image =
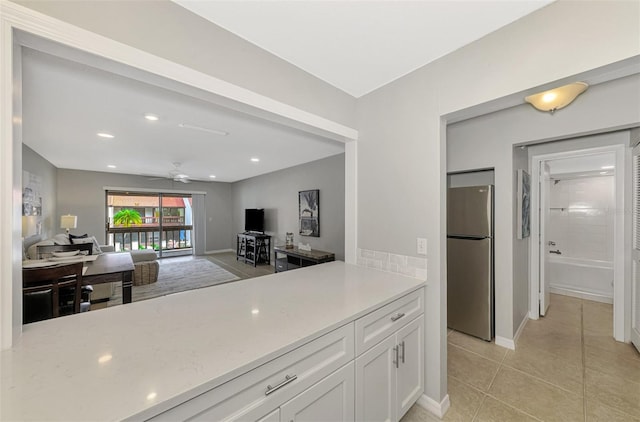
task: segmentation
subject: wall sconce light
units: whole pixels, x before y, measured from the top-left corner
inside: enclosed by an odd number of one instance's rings
[[[70,229],[74,229],[77,228],[77,216],[71,215],[62,215],[60,221],[60,227],[66,229],[66,233],[68,236]]]
[[[525,97],[525,101],[533,105],[537,109],[543,111],[547,111],[552,114],[557,110],[565,107],[575,100],[575,98],[586,90],[589,85],[583,82],[577,82],[563,86]]]

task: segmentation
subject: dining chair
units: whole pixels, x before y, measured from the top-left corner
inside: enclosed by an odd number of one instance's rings
[[[23,323],[25,324],[51,318],[55,318],[68,313],[77,313],[81,311],[82,270],[82,262],[41,268],[23,269]],[[65,288],[73,289],[73,298],[71,306],[67,308],[66,304],[60,302],[60,291]]]
[[[63,252],[78,251],[87,255],[93,255],[93,243],[85,243],[83,244],[55,245],[41,245],[36,247],[37,258],[42,259],[51,258],[54,252]],[[89,303],[94,286],[88,285],[82,287],[82,299],[84,303]],[[68,290],[70,289],[66,289],[60,293],[66,298],[72,297],[73,293]],[[88,307],[82,310],[89,310]]]

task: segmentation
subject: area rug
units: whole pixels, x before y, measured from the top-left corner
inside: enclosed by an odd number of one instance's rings
[[[134,302],[199,288],[208,287],[241,279],[205,258],[189,258],[171,258],[158,261],[160,265],[157,283],[132,287],[132,301]],[[115,283],[115,293],[108,302],[109,307],[122,304],[122,294],[121,283]]]

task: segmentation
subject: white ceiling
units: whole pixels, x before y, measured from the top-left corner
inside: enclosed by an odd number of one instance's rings
[[[269,122],[221,107],[205,101],[153,86],[68,60],[23,48],[23,142],[57,167],[62,168],[167,177],[174,168],[172,163],[181,162],[181,172],[196,180],[232,182],[342,153],[345,149],[343,144]],[[229,132],[227,137],[197,130],[181,128],[180,123]],[[153,113],[161,119],[157,123],[144,120],[144,113]],[[114,139],[102,139],[97,136],[98,131],[114,134]],[[259,157],[260,163],[250,162],[251,157]],[[114,170],[107,165],[116,165]]]
[[[504,26],[552,2],[547,0],[490,1],[486,0],[358,1],[228,1],[172,0],[176,3],[348,93],[355,97],[360,97]]]

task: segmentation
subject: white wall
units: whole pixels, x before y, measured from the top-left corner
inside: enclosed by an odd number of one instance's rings
[[[612,262],[613,258],[614,217],[616,213],[614,197],[615,188],[613,175],[596,176],[565,179],[560,175],[553,175],[553,179],[559,183],[551,183],[550,194],[550,211],[546,239],[556,243],[555,249],[561,250],[563,257]]]
[[[337,260],[344,260],[345,228],[345,154],[341,154],[237,182],[232,184],[232,210],[233,230],[231,242],[235,246],[235,234],[244,231],[244,209],[249,208],[265,208],[265,229],[272,237],[273,245],[283,245],[285,241],[285,232],[294,232],[294,245],[300,242],[310,244],[311,248],[334,252]],[[320,189],[320,238],[298,235],[298,191]]]
[[[439,403],[446,393],[446,277],[444,244],[446,171],[495,167],[496,181],[505,181],[496,199],[496,220],[507,222],[496,227],[498,253],[505,257],[505,265],[496,273],[497,291],[504,310],[497,310],[497,333],[509,337],[514,334],[513,319],[513,226],[510,222],[513,215],[513,139],[473,136],[473,142],[465,157],[474,156],[464,166],[446,165],[445,131],[440,118],[448,114],[558,80],[570,80],[573,75],[640,54],[637,35],[640,31],[640,4],[636,2],[578,2],[558,1],[358,100],[357,127],[360,134],[358,150],[358,241],[361,248],[415,255],[416,236],[426,236],[429,244],[426,331],[426,395]],[[523,122],[507,122],[493,131],[513,133]],[[573,106],[564,113],[557,112],[554,120],[564,120]],[[600,121],[590,122],[583,118],[583,124],[608,125]],[[599,102],[598,113],[609,115],[603,106]],[[542,129],[532,131],[540,140]],[[520,133],[526,139],[528,126]],[[544,126],[551,121],[545,114]],[[628,114],[637,114],[632,107]]]

